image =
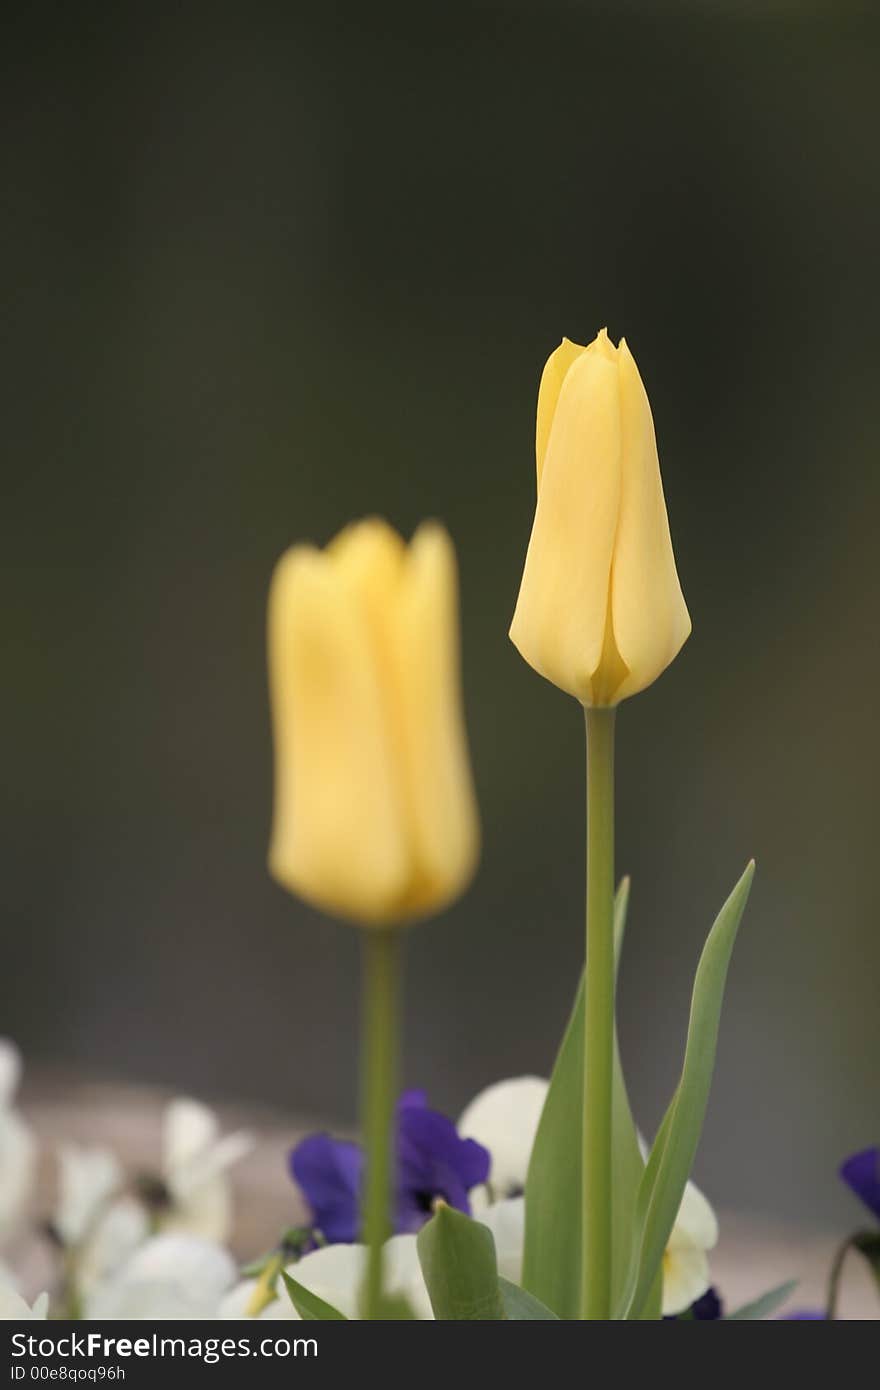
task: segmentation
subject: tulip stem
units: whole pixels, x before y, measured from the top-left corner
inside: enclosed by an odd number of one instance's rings
[[[586,708],[587,750],[587,900],[583,1145],[582,1270],[581,1313],[585,1320],[608,1320],[611,1315],[612,1199],[612,1076],[614,1028],[614,954],[613,931],[614,868],[614,746],[615,708]]]
[[[363,989],[362,1122],[366,1153],[366,1180],[363,1207],[363,1238],[367,1246],[367,1262],[363,1296],[363,1316],[369,1320],[381,1317],[382,1293],[382,1246],[391,1234],[391,1210],[393,1159],[393,1126],[397,1079],[399,1010],[399,933],[393,928],[368,928],[363,930]]]

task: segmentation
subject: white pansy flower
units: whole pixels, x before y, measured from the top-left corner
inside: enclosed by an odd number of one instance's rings
[[[59,1193],[53,1222],[54,1228],[65,1247],[77,1247],[94,1231],[100,1217],[105,1214],[112,1200],[121,1190],[124,1179],[121,1163],[113,1152],[103,1148],[66,1144],[59,1149]]]
[[[10,1287],[0,1286],[0,1320],[27,1320],[32,1319],[45,1320],[47,1316],[49,1300],[48,1293],[44,1292],[37,1297],[32,1306]]]
[[[709,1289],[711,1281],[707,1252],[716,1245],[719,1233],[717,1219],[707,1199],[694,1183],[688,1181],[670,1238],[664,1253],[662,1264],[663,1282],[662,1311],[665,1316],[683,1312]]]
[[[67,1145],[59,1151],[59,1194],[53,1226],[70,1257],[68,1268],[70,1292],[80,1298],[87,1296],[92,1289],[109,1279],[149,1234],[149,1218],[141,1203],[124,1194],[124,1173],[118,1157],[111,1150]]]
[[[524,1244],[525,1222],[525,1200],[521,1195],[491,1204],[475,1217],[492,1232],[495,1245],[498,1273],[515,1284],[521,1284]]]
[[[14,1106],[21,1074],[21,1055],[15,1045],[7,1039],[0,1039],[0,1241],[15,1230],[22,1218],[33,1187],[35,1168],[36,1144],[32,1133]]]
[[[122,1320],[201,1319],[213,1317],[219,1302],[236,1278],[236,1266],[230,1254],[219,1246],[198,1237],[182,1234],[163,1234],[151,1238],[138,1249],[117,1272],[114,1278],[103,1283],[90,1294],[85,1303],[86,1320]]]
[[[546,1080],[535,1076],[526,1076],[502,1081],[483,1089],[470,1103],[460,1117],[457,1127],[462,1137],[474,1139],[488,1150],[492,1161],[488,1181],[492,1198],[497,1199],[519,1195],[524,1189],[532,1149],[549,1084]],[[477,1212],[482,1204],[477,1194],[474,1206]]]
[[[150,1234],[150,1223],[148,1215],[141,1203],[130,1197],[124,1197],[112,1203],[96,1222],[92,1231],[77,1250],[75,1264],[75,1283],[81,1297],[97,1286],[111,1279]]]
[[[178,1098],[166,1107],[163,1122],[162,1151],[162,1178],[171,1200],[171,1210],[159,1214],[162,1230],[188,1232],[210,1241],[223,1242],[228,1238],[231,1225],[231,1195],[227,1173],[230,1167],[251,1151],[254,1145],[253,1137],[242,1131],[220,1137],[218,1117],[208,1107],[192,1099]]]
[[[181,1098],[167,1105],[163,1119],[161,1177],[159,1199],[152,1217],[154,1183],[147,1179],[141,1184],[140,1201],[126,1191],[126,1178],[118,1158],[110,1150],[67,1145],[60,1152],[59,1198],[53,1226],[72,1259],[68,1274],[77,1298],[86,1300],[103,1297],[118,1271],[129,1267],[130,1258],[147,1240],[155,1223],[166,1233],[188,1233],[209,1242],[226,1238],[231,1222],[227,1168],[251,1148],[252,1140],[243,1133],[220,1137],[217,1117],[204,1105]]]
[[[333,1244],[314,1251],[287,1267],[287,1273],[305,1288],[352,1320],[359,1319],[359,1306],[366,1265],[366,1247],[361,1244]],[[386,1295],[405,1297],[417,1319],[431,1320],[433,1313],[419,1262],[415,1235],[402,1233],[389,1239],[384,1246],[383,1285]],[[252,1279],[240,1282],[222,1302],[216,1315],[221,1318],[243,1318],[248,1316],[248,1307],[258,1283]],[[299,1316],[292,1304],[283,1285],[279,1282],[278,1297],[258,1315],[264,1320],[297,1320]]]

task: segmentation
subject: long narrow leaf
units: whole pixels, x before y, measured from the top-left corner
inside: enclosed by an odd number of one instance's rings
[[[797,1286],[797,1280],[790,1280],[776,1287],[725,1316],[725,1320],[759,1320],[767,1317],[783,1305]]]
[[[577,1318],[580,1299],[581,1238],[581,1180],[583,1075],[584,989],[582,977],[573,1010],[555,1064],[531,1154],[525,1190],[525,1235],[522,1285],[562,1319]]]
[[[637,1253],[637,1206],[639,1189],[645,1166],[629,1102],[620,1054],[617,1031],[615,1023],[613,1055],[612,1100],[612,1309],[619,1310]],[[614,932],[615,958],[615,986],[620,963],[629,902],[629,878],[621,881],[615,901]],[[644,1317],[660,1317],[659,1283],[655,1301],[648,1300]]]
[[[657,1280],[665,1247],[675,1221],[699,1141],[712,1077],[723,994],[730,958],[754,874],[754,863],[750,863],[722,908],[708,936],[696,973],[683,1068],[677,1090],[651,1151],[641,1184],[638,1203],[641,1234],[638,1265],[631,1297],[626,1302],[626,1317],[638,1318]]]
[[[526,1214],[523,1286],[561,1319],[577,1319],[580,1311],[581,1258],[583,1079],[584,1051],[584,986],[582,977],[573,1011],[558,1054],[535,1140],[526,1183]],[[628,1100],[615,1036],[612,1133],[614,1179],[612,1224],[613,1252],[612,1288],[621,1291],[632,1263],[634,1247],[636,1196],[644,1167]],[[619,964],[628,906],[629,880],[623,879],[615,899],[615,957]]]

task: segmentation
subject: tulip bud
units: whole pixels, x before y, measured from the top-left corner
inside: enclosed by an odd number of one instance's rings
[[[565,339],[547,361],[539,389],[536,434],[538,496],[535,516],[510,637],[526,661],[541,674],[588,706],[611,706],[651,684],[675,657],[692,629],[678,579],[668,525],[650,405],[635,362],[623,338],[616,349],[604,329],[586,349]]]
[[[422,525],[408,547],[388,525],[374,518],[348,527],[322,552],[307,546],[294,546],[279,561],[271,586],[268,629],[270,690],[275,744],[275,806],[269,858],[270,871],[281,884],[324,909],[364,925],[390,925],[433,913],[460,894],[470,880],[478,858],[479,828],[461,707],[456,560],[450,538],[437,524]]]

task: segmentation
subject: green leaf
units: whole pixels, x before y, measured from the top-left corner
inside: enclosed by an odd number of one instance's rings
[[[557,1315],[524,1289],[499,1275],[499,1288],[506,1317],[510,1320],[558,1320]]]
[[[499,1286],[494,1240],[488,1228],[443,1203],[418,1234],[417,1247],[422,1270],[435,1316],[439,1320],[499,1320],[506,1318]]]
[[[638,1315],[638,1320],[659,1320],[662,1316],[663,1275],[661,1267],[656,1274],[654,1282]]]
[[[292,1303],[302,1320],[347,1320],[346,1316],[303,1286],[284,1271],[281,1271],[282,1278]]]
[[[631,1278],[638,1250],[638,1195],[645,1166],[628,1098],[615,1024],[613,1053],[612,1102],[612,1260],[611,1305],[617,1316],[621,1314],[625,1290]],[[629,897],[629,879],[623,879],[615,900],[614,932],[615,950],[615,971],[619,970]],[[641,1317],[654,1319],[660,1317],[662,1278],[658,1276],[655,1287],[646,1301]]]
[[[790,1280],[772,1289],[756,1299],[725,1315],[725,1320],[759,1320],[767,1317],[783,1305],[797,1286],[798,1280]]]
[[[652,1148],[640,1187],[638,1207],[641,1238],[631,1297],[625,1301],[627,1318],[639,1317],[657,1280],[665,1247],[673,1227],[700,1138],[713,1069],[724,987],[731,954],[755,870],[753,861],[746,869],[719,914],[706,941],[695,977],[685,1055],[680,1081]]]
[[[533,1148],[526,1184],[526,1217],[523,1286],[562,1319],[576,1319],[580,1316],[582,1177],[581,1169],[583,1104],[584,1026],[584,983],[582,977],[573,1011],[556,1060]],[[612,1136],[614,1175],[612,1226],[613,1254],[612,1285],[618,1303],[634,1259],[636,1197],[644,1167],[628,1100],[615,1034],[612,1108]],[[616,964],[620,959],[628,906],[629,879],[622,880],[615,899],[614,931]]]
[[[577,1319],[580,1301],[581,1235],[581,1180],[583,1081],[584,988],[582,977],[574,1008],[561,1043],[533,1145],[525,1188],[525,1229],[523,1271],[523,1286],[562,1319]]]

